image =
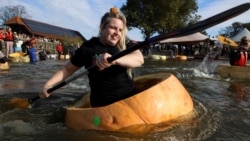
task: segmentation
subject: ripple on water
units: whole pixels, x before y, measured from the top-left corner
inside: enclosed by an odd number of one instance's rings
[[[79,141],[83,139],[88,141],[89,140],[101,141],[106,140],[116,141],[125,140],[155,140],[168,141],[197,140],[203,140],[212,136],[219,126],[220,117],[220,113],[213,111],[213,109],[207,106],[196,100],[194,100],[194,110],[193,112],[174,121],[154,125],[130,127],[126,130],[140,129],[140,131],[135,134],[131,133],[121,132],[93,131],[94,130],[78,131],[73,131],[67,128],[64,124],[64,120],[65,108],[63,108],[62,103],[67,103],[66,98],[54,97],[54,100],[49,102],[41,101],[34,108],[28,109],[19,109],[17,108],[6,111],[0,115],[0,136],[4,139],[14,140],[17,137],[22,138],[25,140],[46,140],[48,141],[54,139],[62,141],[70,140]]]

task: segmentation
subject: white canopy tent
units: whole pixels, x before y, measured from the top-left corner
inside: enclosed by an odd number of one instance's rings
[[[185,36],[178,37],[174,38],[171,38],[160,41],[160,43],[171,43],[186,42],[192,42],[203,41],[209,39],[209,37],[205,35],[200,33],[201,32],[199,32]]]
[[[250,31],[246,28],[243,29],[243,30],[238,33],[233,37],[232,36],[232,40],[236,41],[234,42],[238,42],[242,39],[241,38],[245,36],[249,39],[250,39]]]

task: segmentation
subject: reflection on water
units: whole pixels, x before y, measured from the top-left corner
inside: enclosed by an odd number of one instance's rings
[[[237,83],[231,83],[229,87],[227,88],[234,93],[231,94],[232,99],[236,100],[234,101],[238,103],[239,103],[243,101],[247,101],[249,93],[246,88],[245,88],[243,84]]]
[[[175,121],[152,126],[130,127],[133,128],[140,128],[142,132],[134,134],[130,133],[99,131],[94,131],[90,130],[84,131],[73,131],[67,128],[64,123],[64,116],[66,107],[73,104],[78,99],[89,91],[86,75],[80,78],[58,90],[48,99],[41,99],[34,103],[32,108],[26,109],[12,108],[9,102],[13,97],[23,98],[27,98],[36,96],[45,82],[55,71],[63,66],[67,62],[54,60],[39,61],[36,65],[22,63],[12,63],[9,71],[0,72],[0,140],[51,141],[59,140],[62,141],[76,141],[80,140],[93,141],[128,141],[132,140],[135,141],[139,140],[150,141],[154,140],[158,141],[207,140],[248,140],[250,136],[249,125],[250,127],[250,115],[249,94],[250,86],[249,82],[237,80],[223,80],[213,73],[213,67],[208,71],[203,71],[207,66],[215,66],[221,63],[226,63],[222,60],[218,60],[204,64],[201,68],[202,60],[190,60],[182,62],[174,60],[158,61],[145,60],[145,65],[135,70],[135,76],[158,72],[169,72],[174,74],[183,84],[187,89],[193,98],[195,109],[192,113],[196,116],[187,119],[183,117]]]

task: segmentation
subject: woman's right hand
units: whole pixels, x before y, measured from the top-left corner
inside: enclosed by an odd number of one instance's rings
[[[39,93],[39,97],[42,98],[47,98],[51,95],[47,92],[48,90],[50,88],[52,87],[43,87],[42,91]]]
[[[113,66],[113,63],[109,63],[107,59],[111,57],[111,55],[107,53],[103,53],[105,54],[101,54],[96,58],[96,62],[95,63],[98,67],[100,71],[111,66],[112,64]]]

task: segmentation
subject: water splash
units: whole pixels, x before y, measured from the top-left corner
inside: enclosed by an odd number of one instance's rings
[[[206,55],[201,63],[198,67],[194,68],[194,76],[202,78],[214,78],[212,79],[218,78],[216,74],[215,76],[215,72],[214,74],[216,68],[218,64],[213,60],[216,60],[217,58],[217,56],[219,56],[221,52],[221,49],[217,49],[219,50],[213,50]]]

